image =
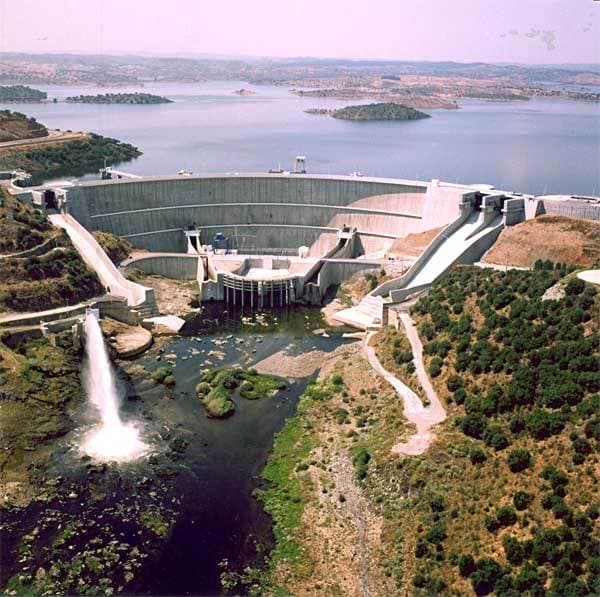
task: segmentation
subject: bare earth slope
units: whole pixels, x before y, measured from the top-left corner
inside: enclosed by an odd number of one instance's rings
[[[498,240],[482,259],[485,263],[506,264],[521,267],[532,267],[537,259],[571,264],[592,265],[600,259],[600,222],[596,222],[558,216],[541,216],[534,219],[503,230]]]
[[[388,251],[388,255],[398,258],[418,257],[429,244],[442,229],[441,227],[422,232],[408,235],[405,237],[396,239]]]
[[[48,133],[47,129],[33,118],[29,118],[20,113],[3,110],[0,113],[0,142],[11,141],[34,138],[47,137]]]

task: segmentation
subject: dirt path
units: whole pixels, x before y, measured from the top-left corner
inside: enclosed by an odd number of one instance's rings
[[[368,334],[364,343],[364,351],[371,367],[393,386],[404,402],[404,414],[407,419],[416,426],[417,432],[406,441],[394,445],[391,450],[393,454],[419,455],[425,452],[430,445],[433,438],[432,427],[446,419],[446,413],[425,371],[422,356],[422,346],[416,330],[407,312],[400,315],[412,348],[417,377],[430,403],[426,408],[417,394],[383,367],[376,356],[374,348],[369,345],[369,341],[374,332]]]

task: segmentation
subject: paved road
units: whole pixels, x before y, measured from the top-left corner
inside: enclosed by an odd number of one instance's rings
[[[0,143],[0,150],[9,149],[16,147],[20,148],[35,145],[63,142],[64,141],[68,141],[85,138],[87,136],[85,133],[60,131],[50,130],[52,131],[48,131],[49,135],[45,137],[18,140],[3,142]]]

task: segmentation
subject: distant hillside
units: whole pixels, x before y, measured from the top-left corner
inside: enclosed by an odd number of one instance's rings
[[[376,103],[368,105],[359,105],[349,106],[335,111],[330,114],[335,118],[347,120],[362,121],[399,121],[414,120],[430,118],[430,115],[401,104],[391,103]]]
[[[12,86],[0,86],[0,102],[27,101],[39,101],[47,99],[47,93],[22,85],[16,85]]]
[[[110,104],[155,104],[172,103],[172,100],[165,97],[155,95],[146,93],[120,93],[116,94],[108,93],[110,94],[88,95],[83,95],[67,97],[66,101],[70,102],[79,103]]]
[[[39,138],[48,136],[48,131],[45,126],[39,123],[33,118],[28,117],[21,113],[4,110],[0,112],[0,142],[12,141],[24,139]]]
[[[497,241],[484,257],[483,261],[489,263],[514,265],[520,267],[532,267],[537,259],[570,264],[591,265],[600,262],[600,222],[557,216],[541,216],[511,227],[505,228]]]

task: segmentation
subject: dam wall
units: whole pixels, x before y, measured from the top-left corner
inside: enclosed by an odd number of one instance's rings
[[[125,237],[136,246],[160,252],[185,252],[187,246],[183,230],[194,224],[200,229],[201,242],[208,245],[217,231],[231,237],[233,247],[243,252],[266,252],[280,249],[294,250],[303,245],[310,247],[312,256],[321,256],[335,245],[337,230],[343,226],[356,228],[366,252],[378,251],[390,245],[394,238],[449,223],[455,219],[459,204],[469,187],[438,185],[433,189],[425,182],[343,176],[267,174],[236,174],[158,177],[82,182],[67,189],[67,211],[90,230],[104,230]]]

